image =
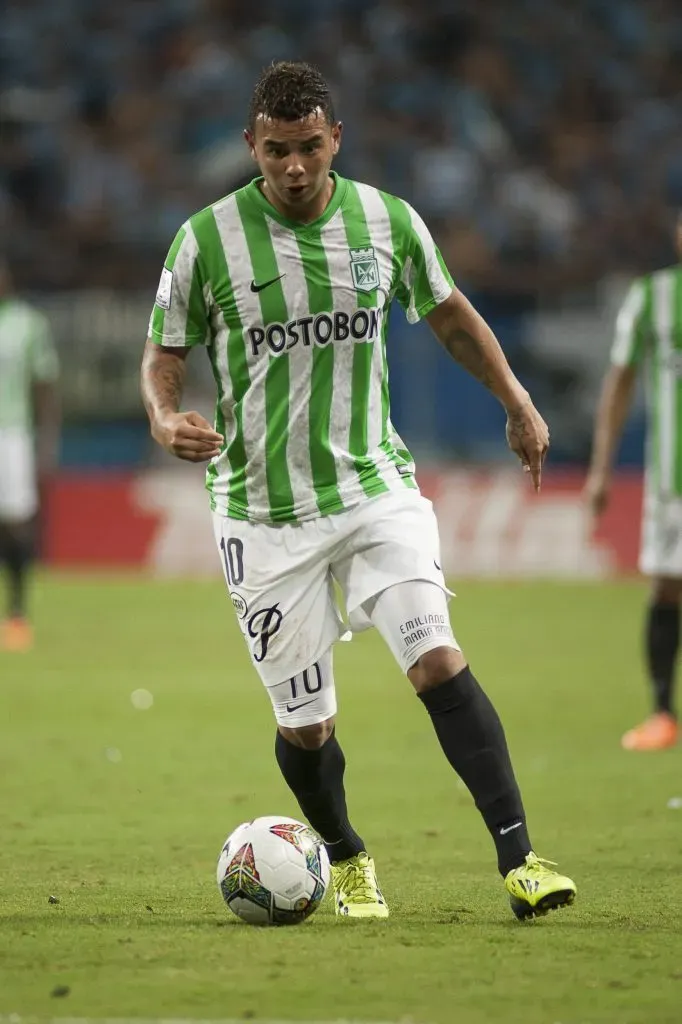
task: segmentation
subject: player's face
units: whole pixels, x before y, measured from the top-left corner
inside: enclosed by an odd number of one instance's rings
[[[319,217],[329,198],[329,172],[332,160],[339,151],[342,127],[340,122],[330,126],[320,109],[303,119],[295,121],[275,120],[259,117],[253,133],[246,131],[245,137],[253,158],[258,164],[265,181],[265,189],[269,199],[278,207],[295,219],[308,219],[311,215]]]

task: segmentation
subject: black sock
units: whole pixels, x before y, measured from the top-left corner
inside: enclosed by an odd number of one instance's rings
[[[26,578],[32,559],[32,546],[28,540],[17,536],[7,530],[4,537],[3,548],[3,557],[8,573],[8,616],[12,618],[25,616],[26,610]]]
[[[295,796],[303,813],[313,827],[323,839],[331,862],[345,860],[364,850],[364,843],[349,823],[343,780],[345,768],[345,758],[334,732],[319,749],[303,749],[291,743],[278,731],[276,735],[275,752],[282,775]]]
[[[532,849],[527,830],[524,808],[513,771],[502,724],[492,704],[467,666],[452,678],[419,695],[431,717],[442,748],[449,762],[468,788],[495,842],[500,873],[504,876],[511,870],[524,862],[526,856]]]
[[[673,714],[673,694],[675,671],[680,639],[680,605],[657,602],[650,605],[647,618],[646,639],[647,663],[655,698],[656,710]]]

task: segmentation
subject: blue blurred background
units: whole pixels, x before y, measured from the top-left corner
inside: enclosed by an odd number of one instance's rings
[[[165,251],[185,217],[254,175],[241,135],[251,87],[261,67],[276,57],[316,61],[330,80],[346,134],[337,169],[410,199],[430,224],[457,281],[495,328],[512,364],[551,423],[554,462],[583,464],[588,456],[593,406],[609,346],[613,317],[630,275],[672,262],[672,211],[682,203],[682,7],[677,0],[453,0],[424,4],[394,0],[140,0],[5,0],[0,25],[0,232],[11,253],[19,286],[49,312],[62,356],[65,421],[62,465],[95,468],[151,465],[157,459],[138,398],[137,372],[147,321]],[[495,402],[444,356],[426,329],[409,327],[395,310],[389,341],[395,422],[418,457],[496,462],[504,453],[503,419]],[[202,360],[195,360],[188,401],[210,411],[213,383]],[[621,461],[641,462],[642,411],[629,426]]]

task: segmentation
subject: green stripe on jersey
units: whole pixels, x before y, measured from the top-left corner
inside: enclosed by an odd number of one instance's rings
[[[334,351],[333,343],[329,343],[325,348],[314,346],[312,353],[309,411],[309,444],[312,478],[318,508],[323,515],[343,511],[344,505],[339,493],[335,458],[330,446],[330,423],[333,395]],[[296,236],[304,272],[308,296],[309,314],[313,316],[333,309],[332,291],[327,258],[321,238],[321,228],[316,224],[308,227],[304,233],[298,232]]]
[[[379,473],[375,462],[368,454],[369,399],[371,392],[372,366],[376,344],[382,346],[383,375],[382,388],[382,413],[383,409],[383,387],[387,387],[384,338],[385,326],[384,322],[381,336],[375,340],[354,344],[352,371],[349,446],[349,450],[365,494],[370,497],[389,490]],[[355,183],[349,181],[346,200],[342,213],[349,249],[369,248],[372,240],[362,204]],[[356,289],[356,301],[359,308],[372,308],[380,305],[377,290],[369,292]]]
[[[295,519],[293,495],[287,460],[287,449],[289,433],[289,402],[290,380],[288,359],[270,355],[265,381],[266,447],[266,476],[271,517],[273,521],[291,521]],[[259,281],[272,281],[280,273],[265,214],[255,210],[248,196],[242,190],[236,194],[236,200],[252,265],[254,280]],[[263,324],[287,322],[287,308],[281,283],[279,279],[258,293]]]
[[[230,518],[247,519],[246,460],[243,431],[243,400],[250,386],[250,380],[244,340],[243,325],[229,329],[225,308],[233,293],[232,284],[213,209],[209,207],[196,215],[191,221],[201,256],[207,269],[209,278],[214,285],[214,300],[219,304],[228,334],[226,343],[228,371],[234,406],[235,431],[225,450],[230,466],[227,511]],[[224,394],[215,346],[211,345],[208,350],[213,372],[218,388],[218,408],[221,418],[216,412],[216,427],[220,431],[219,421],[225,427],[221,406]],[[217,474],[216,467],[212,465],[208,469],[209,487]],[[217,294],[216,282],[221,282],[221,291]]]

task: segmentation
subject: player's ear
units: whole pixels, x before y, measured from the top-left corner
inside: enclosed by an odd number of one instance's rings
[[[334,124],[331,129],[332,147],[333,156],[338,153],[340,148],[343,129],[343,124],[339,121]]]
[[[257,162],[257,159],[255,145],[255,138],[252,132],[248,129],[244,129],[243,134],[244,139],[249,149],[252,159]]]

